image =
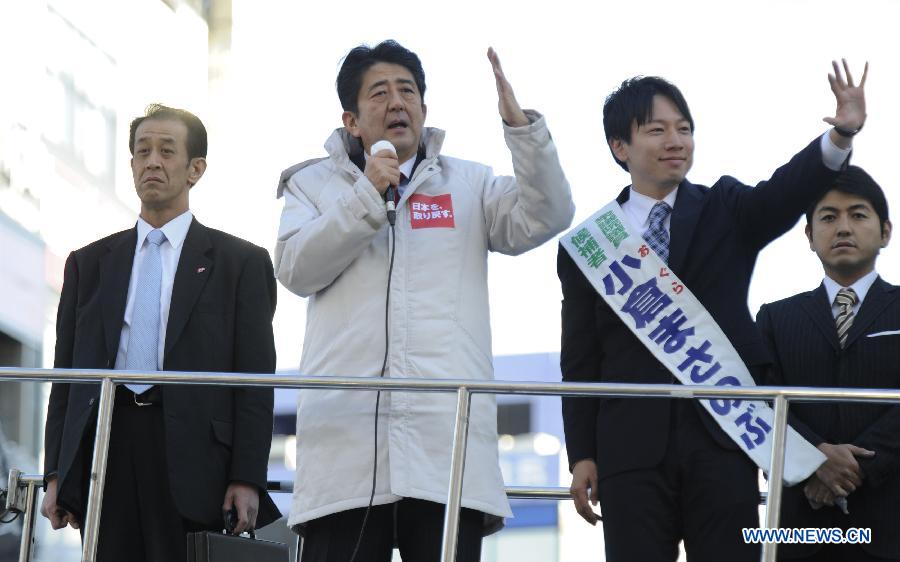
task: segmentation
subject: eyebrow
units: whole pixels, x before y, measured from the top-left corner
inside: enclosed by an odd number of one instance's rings
[[[169,144],[175,144],[175,138],[171,136],[159,136],[161,142]],[[151,137],[147,136],[137,138],[135,142],[136,145],[141,143],[150,141]]]
[[[379,87],[387,85],[390,82],[386,79],[373,83],[368,89],[367,92],[370,92],[375,89]],[[395,79],[395,82],[403,84],[411,85],[415,86],[415,82],[412,80],[403,78]]]
[[[863,203],[858,204],[854,204],[847,208],[848,213],[849,212],[861,210],[870,211],[870,212],[874,210],[867,204]],[[828,212],[833,213],[838,213],[841,211],[835,207],[825,206],[817,210],[817,214],[820,214]]]
[[[652,118],[643,125],[654,124],[665,124],[669,122],[665,120],[657,118]],[[678,124],[684,123],[688,124],[690,123],[685,117],[681,117],[673,121]]]

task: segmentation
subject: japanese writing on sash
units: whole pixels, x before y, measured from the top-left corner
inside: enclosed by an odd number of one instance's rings
[[[731,343],[706,309],[638,234],[628,231],[620,206],[614,201],[560,238],[562,245],[594,288],[645,346],[682,384],[743,387],[754,386],[755,382]],[[715,399],[699,401],[729,437],[762,469],[768,470],[772,449],[774,411],[763,401]],[[785,482],[790,485],[803,481],[825,461],[824,455],[788,426],[784,475]]]

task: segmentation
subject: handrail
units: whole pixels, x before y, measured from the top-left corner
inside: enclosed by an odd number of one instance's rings
[[[613,383],[554,383],[437,379],[399,379],[364,377],[331,377],[292,375],[156,371],[150,372],[107,370],[0,368],[0,378],[23,381],[84,382],[102,382],[87,512],[84,525],[83,561],[95,562],[100,513],[105,476],[115,385],[123,383],[258,386],[289,388],[438,392],[456,392],[458,400],[451,467],[441,561],[449,562],[456,559],[456,528],[459,518],[459,499],[461,494],[471,394],[491,394],[693,398],[718,398],[774,400],[775,408],[771,464],[768,473],[780,477],[770,480],[766,522],[768,527],[777,527],[779,518],[788,406],[790,401],[857,402],[877,402],[900,403],[900,391],[887,389],[858,389],[798,387],[693,387],[672,384],[668,385]],[[765,543],[761,558],[766,562],[775,562],[777,543]]]
[[[215,385],[238,386],[260,386],[291,388],[439,392],[456,392],[462,387],[466,387],[470,393],[528,395],[643,397],[680,398],[726,398],[772,400],[780,394],[790,401],[855,402],[900,402],[900,390],[884,389],[851,389],[835,387],[785,387],[765,386],[743,387],[689,387],[681,384],[536,382],[526,381],[491,381],[456,379],[400,379],[365,377],[340,377],[301,375],[165,371],[141,372],[136,371],[89,369],[35,369],[0,367],[0,379],[41,382],[89,382],[100,383],[104,379],[111,379],[114,383]]]

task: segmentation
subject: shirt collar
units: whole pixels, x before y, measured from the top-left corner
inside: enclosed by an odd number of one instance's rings
[[[653,207],[659,200],[653,198],[640,193],[634,190],[633,186],[629,188],[630,193],[628,201],[633,205],[633,209],[635,216],[642,217],[642,226],[646,228],[649,224],[649,215]],[[673,209],[678,190],[678,186],[662,200],[666,203]]]
[[[177,217],[172,219],[160,228],[163,232],[167,240],[174,249],[178,249],[183,244],[192,221],[194,217],[189,209]],[[147,236],[154,227],[139,216],[137,222],[137,251],[142,247]]]
[[[878,275],[877,271],[873,269],[871,272],[859,279],[848,288],[852,288],[857,295],[859,301],[858,304],[861,305],[868,291],[871,287]],[[826,275],[823,280],[824,285],[827,293],[829,304],[834,304],[838,292],[843,287],[835,281]]]

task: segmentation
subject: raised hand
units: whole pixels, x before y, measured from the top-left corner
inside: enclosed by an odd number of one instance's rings
[[[492,66],[495,78],[498,95],[498,108],[501,117],[506,124],[513,127],[521,127],[529,124],[529,120],[518,103],[512,88],[503,71],[497,54],[491,46],[487,52],[487,56]]]
[[[836,61],[832,61],[834,73],[827,76],[836,100],[836,107],[835,116],[822,118],[826,123],[849,132],[855,132],[861,129],[866,119],[865,95],[864,88],[868,71],[868,63],[865,64],[864,71],[858,87],[855,83],[846,60],[842,58],[843,74],[840,67]]]

